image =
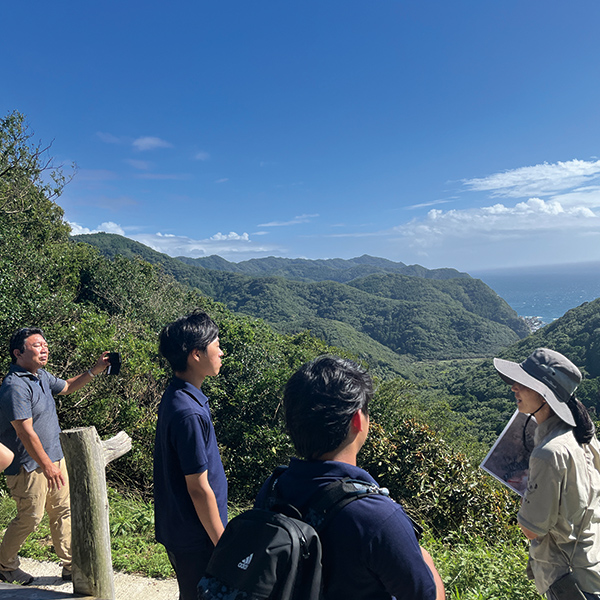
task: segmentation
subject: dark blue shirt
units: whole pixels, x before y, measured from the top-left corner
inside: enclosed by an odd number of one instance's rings
[[[60,442],[60,429],[53,395],[60,393],[65,388],[66,382],[42,369],[38,370],[36,375],[13,363],[0,388],[0,442],[14,452],[15,458],[5,471],[5,475],[17,475],[22,465],[27,472],[31,472],[40,466],[27,452],[11,423],[16,420],[32,419],[33,428],[50,460],[56,462],[64,458]]]
[[[401,506],[389,498],[381,495],[373,495],[351,502],[339,512],[322,534],[324,591],[326,600],[391,600],[434,600],[436,595],[435,583],[431,572],[424,561],[411,523]],[[277,485],[283,499],[305,512],[310,496],[319,488],[339,478],[349,477],[375,483],[374,479],[365,471],[355,466],[340,462],[328,461],[306,461],[292,459],[289,468],[279,477]],[[256,504],[262,506],[266,495],[268,481],[259,492]]]
[[[166,389],[159,406],[154,455],[154,491],[156,539],[169,550],[178,551],[212,549],[213,543],[201,524],[186,486],[186,475],[198,474],[208,471],[208,481],[215,494],[221,519],[225,526],[227,519],[227,483],[219,452],[207,398],[198,388],[176,377]]]

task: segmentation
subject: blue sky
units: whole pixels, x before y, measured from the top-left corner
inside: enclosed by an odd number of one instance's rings
[[[52,142],[51,154],[63,165],[78,164],[75,177],[58,200],[75,233],[101,230],[123,234],[171,255],[202,256],[216,254],[233,261],[266,256],[348,259],[365,253],[411,264],[467,270],[600,260],[600,3],[596,0],[568,3],[551,0],[395,1],[388,0],[204,1],[47,2],[22,0],[2,8],[0,115],[16,110],[25,114],[37,140]]]

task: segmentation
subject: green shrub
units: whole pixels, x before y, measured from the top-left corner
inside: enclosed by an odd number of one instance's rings
[[[502,539],[515,539],[518,535],[515,516],[518,510],[517,497],[501,486],[471,463],[465,455],[455,452],[428,426],[412,420],[399,422],[395,429],[390,432],[372,422],[368,439],[359,457],[360,465],[372,474],[382,486],[389,488],[392,497],[402,503],[409,514],[424,524],[442,540],[448,542],[479,536],[492,542]]]

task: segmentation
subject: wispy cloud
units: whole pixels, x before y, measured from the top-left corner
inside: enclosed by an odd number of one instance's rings
[[[425,208],[442,204],[446,204],[452,202],[449,200],[434,200],[436,201],[431,201],[429,202],[412,205],[405,207],[405,208],[409,210],[416,209]]]
[[[145,137],[140,137],[134,140],[131,144],[139,151],[145,151],[152,150],[160,148],[171,148],[172,144],[160,138],[156,137],[148,136],[143,136]]]
[[[170,180],[183,181],[191,179],[191,175],[183,173],[178,174],[174,173],[173,174],[165,173],[140,173],[135,175],[135,178],[139,179],[156,180]]]
[[[146,171],[152,168],[152,163],[148,161],[139,160],[131,159],[125,159],[124,162],[137,170]]]
[[[319,214],[304,214],[295,217],[288,221],[274,221],[257,225],[260,227],[280,227],[296,225],[311,222],[315,218],[319,217]]]
[[[199,151],[194,155],[194,159],[197,160],[201,161],[205,161],[210,159],[210,154],[207,152],[203,151]]]
[[[600,160],[592,161],[575,160],[553,163],[555,164],[546,163],[514,169],[480,178],[462,180],[466,188],[473,191],[486,191],[491,192],[492,197],[510,197],[519,198],[545,195],[588,184],[600,176]]]
[[[110,144],[120,144],[124,143],[124,139],[116,136],[112,134],[103,132],[97,132],[96,135],[102,142]]]

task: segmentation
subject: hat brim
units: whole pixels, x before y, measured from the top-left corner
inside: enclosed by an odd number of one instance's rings
[[[494,366],[503,380],[510,385],[515,382],[533,390],[540,394],[546,401],[550,407],[563,421],[572,426],[576,426],[572,413],[567,404],[559,400],[552,390],[541,381],[530,375],[522,368],[520,364],[502,359],[494,358]]]

